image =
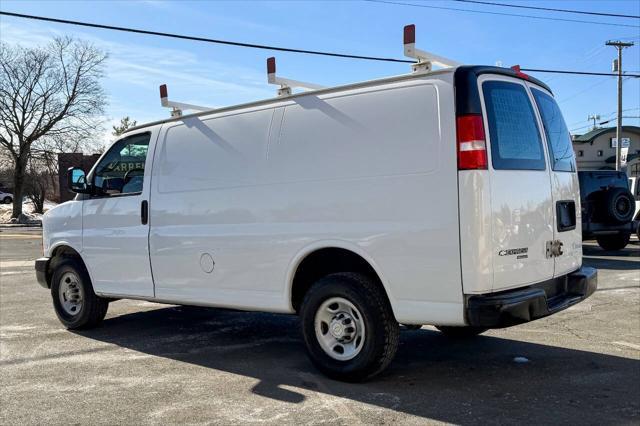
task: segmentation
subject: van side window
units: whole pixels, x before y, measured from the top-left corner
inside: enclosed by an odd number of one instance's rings
[[[560,110],[557,104],[553,98],[547,94],[537,89],[532,89],[533,96],[540,112],[552,160],[552,169],[555,171],[563,171],[572,172],[576,170],[574,152],[572,146],[570,134],[567,128]]]
[[[519,84],[500,81],[489,81],[482,84],[491,144],[491,155],[493,168],[504,170],[545,170],[545,163],[540,133],[538,128],[534,111],[524,86]]]
[[[144,133],[131,136],[117,141],[109,150],[96,166],[93,176],[93,185],[103,190],[104,195],[129,194],[134,194],[142,192],[144,177],[144,170],[150,137],[150,133]]]

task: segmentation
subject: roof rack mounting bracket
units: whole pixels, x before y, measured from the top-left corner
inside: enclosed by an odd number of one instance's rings
[[[212,111],[213,108],[195,105],[172,101],[169,101],[168,96],[167,84],[162,84],[160,87],[160,92],[161,104],[163,107],[172,108],[171,115],[174,118],[182,116],[183,110],[206,111]]]
[[[403,39],[405,56],[412,58],[417,59],[417,62],[411,65],[413,72],[426,72],[431,71],[433,64],[443,68],[454,67],[461,65],[459,62],[422,50],[416,48],[415,43],[415,24],[411,24],[404,27],[404,35]]]
[[[269,84],[279,85],[280,87],[277,92],[278,97],[288,96],[292,94],[292,88],[303,88],[313,90],[323,89],[325,86],[290,79],[277,76],[276,73],[276,64],[275,57],[269,57],[267,60],[267,75]]]

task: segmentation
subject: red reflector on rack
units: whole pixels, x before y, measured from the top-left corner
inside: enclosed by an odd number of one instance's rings
[[[485,137],[482,115],[478,114],[470,114],[457,117],[456,125],[457,129],[457,143],[458,165],[458,170],[487,169],[488,162],[487,157]]]
[[[515,65],[510,68],[515,71],[518,76],[523,79],[527,80],[531,77],[528,74],[524,73],[521,71],[521,67],[519,65]]]
[[[275,57],[269,57],[267,60],[267,73],[270,74],[275,74],[276,72],[276,66]]]
[[[414,23],[409,25],[404,26],[403,43],[405,44],[411,44],[415,43],[415,27]]]

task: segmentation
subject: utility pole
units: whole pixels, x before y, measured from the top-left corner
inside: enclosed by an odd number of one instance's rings
[[[596,121],[601,119],[601,116],[597,114],[592,114],[588,116],[588,120],[593,120],[593,126],[591,130],[595,130],[597,128]]]
[[[618,113],[617,118],[616,141],[617,139],[616,148],[616,170],[621,171],[621,150],[622,143],[621,139],[622,117],[622,51],[624,48],[633,46],[634,42],[626,42],[610,40],[606,42],[606,46],[612,46],[616,47],[618,54],[617,61],[614,61],[614,71],[617,71],[618,75],[618,83],[617,87],[618,99]]]

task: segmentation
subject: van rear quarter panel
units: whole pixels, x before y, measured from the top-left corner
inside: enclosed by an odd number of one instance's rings
[[[460,263],[456,154],[452,74],[444,74],[436,78],[413,79],[370,87],[295,97],[275,104],[217,115],[191,117],[163,128],[153,166],[149,244],[157,299],[291,313],[290,286],[298,262],[314,249],[339,245],[362,255],[380,274],[398,321],[408,323],[464,324]],[[216,265],[211,273],[204,272],[201,263],[203,254],[210,254]]]

